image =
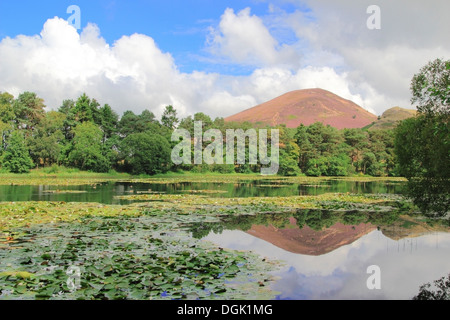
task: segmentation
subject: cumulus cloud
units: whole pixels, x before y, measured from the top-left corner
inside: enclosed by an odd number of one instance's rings
[[[228,8],[222,16],[218,28],[210,28],[209,50],[215,55],[227,59],[232,62],[260,66],[268,66],[281,65],[288,66],[298,63],[299,57],[298,53],[289,46],[281,44],[272,36],[268,29],[264,24],[261,18],[255,15],[251,15],[250,8],[246,8],[236,14],[233,9]]]
[[[167,100],[171,84],[171,77],[178,74],[171,56],[160,51],[152,38],[137,34],[123,37],[110,46],[101,38],[98,28],[91,23],[80,34],[64,20],[56,17],[46,22],[39,36],[19,36],[13,39],[5,38],[0,44],[0,59],[5,62],[0,65],[0,73],[8,76],[0,78],[0,85],[2,89],[16,95],[25,90],[35,91],[45,98],[47,105],[52,108],[57,108],[65,98],[75,98],[83,92],[104,102],[120,108],[142,109],[146,107],[157,106]]]

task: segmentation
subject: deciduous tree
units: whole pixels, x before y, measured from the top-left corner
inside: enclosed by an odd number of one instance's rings
[[[16,130],[11,135],[8,140],[8,145],[1,158],[1,163],[2,167],[9,171],[13,173],[27,173],[33,166],[33,162],[30,156],[26,145],[24,137],[22,133]]]

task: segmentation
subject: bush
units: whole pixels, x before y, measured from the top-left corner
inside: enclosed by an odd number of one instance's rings
[[[121,150],[122,156],[125,162],[125,169],[133,175],[146,174],[152,175],[167,172],[170,167],[171,161],[171,152],[168,141],[164,137],[147,132],[143,132],[130,135],[121,142]]]

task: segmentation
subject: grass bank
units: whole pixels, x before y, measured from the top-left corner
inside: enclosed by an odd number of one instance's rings
[[[285,183],[298,184],[311,183],[330,180],[339,180],[364,182],[381,181],[389,183],[405,182],[406,178],[396,177],[379,177],[363,176],[341,177],[317,177],[299,176],[295,177],[275,176],[264,176],[258,173],[230,173],[226,174],[214,173],[197,173],[185,171],[171,172],[151,176],[149,175],[142,175],[134,176],[127,173],[119,172],[112,170],[106,173],[100,173],[84,171],[74,168],[67,168],[59,166],[51,166],[53,167],[35,169],[25,174],[16,174],[0,171],[0,185],[76,185],[93,184],[112,181],[147,182],[164,184],[169,183],[192,182],[233,183],[238,183],[242,181],[261,180],[270,180],[276,183]]]

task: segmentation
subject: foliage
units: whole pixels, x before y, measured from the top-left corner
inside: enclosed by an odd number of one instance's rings
[[[150,174],[150,175],[167,172],[170,165],[170,156],[171,152],[168,141],[164,137],[147,132],[142,133],[135,133],[130,135],[123,140],[121,144],[121,148],[122,156],[125,162],[125,167],[127,171],[133,174]]]
[[[175,129],[179,121],[177,117],[177,112],[173,106],[169,104],[165,109],[161,119],[161,124],[166,127],[172,130]]]
[[[182,170],[203,173],[207,172],[248,174],[261,171],[261,165],[249,164],[249,153],[246,147],[246,164],[202,165],[187,164],[175,165],[168,161],[162,161],[163,167],[144,171],[141,160],[133,162],[126,154],[130,151],[125,140],[133,134],[146,133],[157,136],[162,136],[166,145],[163,149],[172,148],[177,144],[170,140],[175,127],[188,130],[194,138],[194,121],[203,122],[203,133],[210,129],[218,129],[225,138],[227,129],[254,129],[255,125],[248,122],[243,123],[227,122],[222,118],[213,119],[206,114],[200,112],[179,120],[175,106],[167,105],[159,122],[150,110],[143,110],[140,115],[128,110],[119,116],[108,103],[102,106],[97,100],[91,98],[84,93],[75,100],[64,100],[58,111],[45,111],[45,106],[42,99],[32,92],[25,92],[16,99],[8,93],[0,93],[0,156],[7,146],[7,141],[12,131],[16,128],[22,129],[35,167],[58,165],[62,164],[83,170],[106,172],[112,168],[136,173],[161,172]],[[288,176],[298,176],[304,174],[311,176],[350,176],[356,174],[379,176],[395,176],[399,174],[396,156],[394,152],[394,136],[391,130],[368,131],[361,129],[349,129],[339,130],[318,122],[308,126],[302,125],[295,129],[279,126],[275,127],[280,133],[279,175]],[[90,123],[88,133],[83,133],[77,127]],[[274,129],[260,124],[257,128]],[[203,141],[203,149],[208,145],[208,141]],[[154,149],[161,148],[160,144],[154,140],[157,144]],[[138,167],[132,168],[135,163]],[[88,143],[92,138],[92,144]]]
[[[435,60],[430,62],[420,70],[420,72],[413,77],[411,84],[412,100],[410,101],[414,104],[417,103],[417,108],[420,113],[431,115],[438,114],[450,115],[450,60],[444,61],[440,59]]]
[[[119,117],[115,111],[107,104],[106,104],[99,110],[100,116],[100,121],[101,125],[100,126],[103,132],[103,141],[105,142],[106,140],[111,138],[116,135],[117,131],[117,127],[119,119]]]
[[[450,274],[446,276],[434,281],[434,287],[429,283],[425,284],[421,286],[418,294],[412,298],[415,300],[450,300]]]
[[[29,92],[25,92],[20,94],[17,99],[13,103],[13,108],[15,115],[14,121],[18,129],[25,129],[29,130],[38,124],[43,117],[45,112],[44,109],[45,107],[43,99],[38,97],[35,93]]]
[[[297,144],[293,140],[289,140],[285,142],[285,147],[281,150],[280,155],[279,171],[278,174],[285,176],[297,176],[301,174],[301,170],[298,165],[299,159],[300,150]]]
[[[73,144],[67,160],[69,164],[82,170],[91,170],[97,172],[108,172],[112,166],[102,151],[102,142],[103,134],[100,128],[90,121],[79,124],[74,130]]]
[[[417,117],[405,120],[396,128],[395,143],[395,149],[398,161],[399,173],[408,178],[408,194],[425,214],[431,216],[446,216],[450,210],[450,166],[450,134],[449,130],[450,106],[450,83],[449,79],[450,71],[450,61],[444,62],[438,59],[421,68],[420,73],[414,76],[411,87],[413,96],[412,101],[419,103],[418,108],[420,113]]]
[[[206,299],[273,298],[274,294],[266,284],[270,283],[271,278],[268,272],[274,269],[274,265],[252,253],[227,250],[191,238],[186,231],[191,224],[214,220],[200,215],[186,216],[165,213],[159,210],[136,209],[125,206],[102,206],[86,204],[46,203],[35,203],[27,211],[36,211],[41,216],[54,215],[55,210],[64,222],[37,224],[11,231],[2,246],[9,249],[0,251],[0,297],[5,299],[102,300],[183,299]],[[70,276],[68,269],[76,267],[80,270],[79,281],[72,277],[74,288],[68,287]],[[24,243],[18,248],[16,243]]]
[[[33,167],[33,163],[28,150],[26,146],[24,138],[22,133],[18,131],[14,131],[9,138],[7,142],[8,145],[0,160],[1,160],[1,166],[10,172],[15,173],[26,173]]]
[[[31,156],[35,164],[44,166],[58,163],[61,153],[64,136],[62,129],[66,117],[63,113],[52,111],[46,113],[40,123],[35,128],[31,137],[29,137],[27,141]]]

